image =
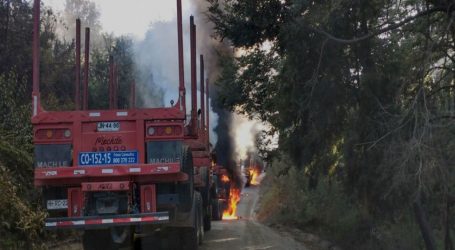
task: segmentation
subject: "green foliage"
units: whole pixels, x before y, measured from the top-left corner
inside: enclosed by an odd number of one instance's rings
[[[342,183],[329,177],[324,177],[314,189],[308,188],[309,178],[305,172],[289,166],[290,162],[286,159],[275,160],[267,173],[267,177],[262,183],[260,210],[258,216],[260,220],[270,224],[279,224],[301,228],[305,231],[319,234],[334,241],[345,249],[421,249],[422,245],[419,232],[410,212],[405,212],[399,217],[394,218],[392,222],[385,221],[380,218],[373,219],[365,214],[365,208],[355,200],[354,196],[346,194]]]
[[[16,178],[13,178],[14,175],[0,164],[0,190],[3,190],[0,193],[0,233],[2,236],[0,239],[0,248],[5,249],[44,249],[44,245],[41,240],[44,234],[43,227],[45,213],[25,200],[16,186],[17,186]]]
[[[449,2],[436,0],[376,1],[312,1],[300,0],[275,2],[267,1],[262,5],[252,1],[227,1],[210,1],[209,16],[214,23],[218,38],[230,40],[239,53],[227,63],[218,83],[224,92],[222,102],[230,109],[257,117],[270,124],[279,134],[279,151],[290,159],[293,166],[308,177],[307,186],[316,192],[323,186],[326,178],[335,178],[340,190],[359,205],[365,218],[382,221],[384,225],[394,217],[409,213],[410,207],[420,201],[427,210],[432,228],[449,228],[443,224],[449,220],[441,215],[444,207],[452,206],[448,200],[455,195],[453,184],[453,158],[450,154],[455,137],[452,130],[455,110],[455,94],[453,82],[454,62],[452,54],[454,36],[453,7]],[[249,27],[251,21],[262,15],[269,18],[265,25]],[[428,238],[437,230],[421,228]],[[438,233],[436,242],[443,242],[443,237]],[[448,240],[445,247],[451,248]]]
[[[120,109],[127,108],[129,107],[130,87],[134,80],[135,66],[133,60],[132,42],[131,38],[125,37],[115,37],[111,35],[105,34],[104,37],[105,44],[103,48],[94,50],[91,55],[92,59],[90,70],[89,97],[89,107],[92,109],[109,109],[109,91],[108,87],[109,79],[109,57],[112,56],[118,69],[118,83],[119,83],[117,91],[118,97],[118,105]]]
[[[279,25],[286,17],[282,10],[286,7],[278,0],[263,0],[241,1],[228,0],[221,2],[218,0],[208,0],[211,4],[209,11],[211,12],[210,19],[216,26],[215,31],[220,36],[229,38],[235,46],[242,46],[249,47],[259,42],[263,42],[276,36],[279,31]],[[239,31],[243,33],[240,36]]]
[[[23,145],[22,146],[25,151],[31,152],[30,141],[31,143],[31,125],[28,121],[30,114],[31,107],[23,98],[27,92],[27,80],[24,76],[20,81],[16,72],[12,71],[7,74],[0,74],[0,98],[0,128],[1,136],[5,141],[5,139],[17,146]]]
[[[31,66],[32,56],[31,46],[32,36],[32,8],[28,1],[13,0],[0,2],[0,145],[0,249],[45,249],[44,241],[58,236],[43,232],[43,224],[45,213],[40,206],[40,194],[33,184],[33,146],[32,141],[33,129],[30,121],[31,113],[32,70]],[[42,104],[45,110],[74,110],[75,74],[74,41],[68,42],[57,35],[57,29],[62,21],[49,7],[42,6],[40,33],[40,88]],[[111,35],[106,35],[104,46],[97,45],[91,52],[90,82],[89,99],[91,108],[108,108],[107,95],[109,68],[108,60],[110,55],[114,56],[119,69],[119,108],[127,108],[129,101],[129,88],[135,72],[132,57],[132,41],[125,37],[118,38]],[[99,13],[90,1],[68,0],[64,15],[73,23],[74,15],[81,16],[85,25],[90,25],[92,29],[92,38],[102,37],[98,20]],[[72,27],[68,32],[75,32]]]

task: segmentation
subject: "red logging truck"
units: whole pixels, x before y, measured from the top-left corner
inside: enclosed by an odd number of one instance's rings
[[[196,29],[191,17],[191,89],[192,103],[191,120],[187,125],[185,96],[181,0],[177,0],[177,16],[179,71],[179,97],[177,102],[169,108],[135,108],[134,83],[131,87],[131,101],[129,109],[117,109],[117,88],[116,66],[111,59],[109,89],[110,110],[88,110],[89,29],[86,29],[85,65],[81,96],[80,91],[80,21],[76,21],[76,54],[75,111],[52,112],[44,110],[40,104],[39,76],[39,50],[40,0],[34,0],[33,68],[32,119],[35,151],[34,185],[42,189],[44,206],[49,215],[45,222],[46,229],[78,228],[84,230],[83,245],[85,249],[113,249],[133,245],[135,237],[168,229],[176,233],[177,239],[172,239],[185,249],[195,249],[202,242],[204,229],[210,229],[211,205],[213,184],[208,133],[208,110],[205,118],[203,64],[201,55],[201,119],[196,110]]]

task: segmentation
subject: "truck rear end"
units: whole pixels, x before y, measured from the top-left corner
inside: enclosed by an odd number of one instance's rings
[[[35,186],[43,187],[44,203],[51,216],[46,223],[47,227],[87,227],[110,224],[135,224],[139,222],[154,223],[169,222],[169,211],[159,208],[163,205],[176,204],[178,197],[172,184],[164,188],[166,182],[182,182],[188,179],[188,175],[181,171],[182,137],[183,130],[182,123],[158,123],[151,121],[133,119],[140,111],[113,111],[81,112],[56,112],[42,113],[33,120],[40,120],[34,126],[35,160]]]
[[[135,235],[142,235],[166,228],[177,229],[179,245],[186,249],[196,249],[198,244],[202,242],[204,213],[202,197],[194,185],[193,153],[186,141],[187,135],[183,55],[182,12],[181,0],[177,0],[177,15],[179,67],[179,84],[178,101],[169,108],[135,108],[134,84],[131,89],[132,94],[130,107],[126,109],[117,109],[116,76],[111,63],[109,87],[110,110],[88,110],[88,74],[84,73],[83,95],[79,96],[80,80],[80,65],[76,64],[75,103],[75,111],[46,112],[40,104],[39,81],[39,38],[40,0],[35,0],[34,8],[33,65],[32,121],[35,150],[34,175],[34,185],[42,190],[43,198],[43,207],[47,209],[49,215],[45,222],[46,229],[85,229],[83,244],[85,249],[113,249],[133,245]],[[80,62],[80,21],[77,21],[76,30],[76,62]],[[89,65],[89,52],[86,46],[85,67],[86,73]]]

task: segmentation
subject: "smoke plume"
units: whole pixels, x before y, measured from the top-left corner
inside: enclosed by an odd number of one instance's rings
[[[139,104],[143,107],[169,107],[172,101],[176,102],[178,99],[178,85],[179,81],[178,70],[178,51],[177,28],[176,17],[172,21],[151,23],[149,30],[146,33],[144,40],[136,42],[135,51],[135,59],[138,71]],[[194,14],[197,27],[197,55],[203,54],[206,68],[206,74],[205,78],[213,79],[211,76],[213,58],[211,50],[206,48],[211,46],[206,42],[211,40],[210,35],[202,24],[201,16],[193,12],[193,3],[189,6],[183,6],[183,35],[184,41],[185,79],[187,112],[189,113],[191,108],[190,61],[190,39],[189,18],[191,14]],[[217,134],[212,130],[217,126],[218,116],[211,108],[210,117],[210,135],[211,143],[215,145],[217,141]],[[197,62],[198,81],[199,79],[199,59]],[[200,106],[199,99],[200,93],[198,88],[198,109]],[[210,97],[209,104],[212,103],[212,97]],[[184,1],[183,4],[188,3]]]

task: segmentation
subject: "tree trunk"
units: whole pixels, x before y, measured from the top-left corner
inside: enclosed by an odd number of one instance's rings
[[[427,216],[423,208],[421,203],[421,199],[420,195],[419,195],[413,205],[414,213],[416,217],[416,220],[418,224],[427,250],[436,250],[436,242],[429,224]]]

